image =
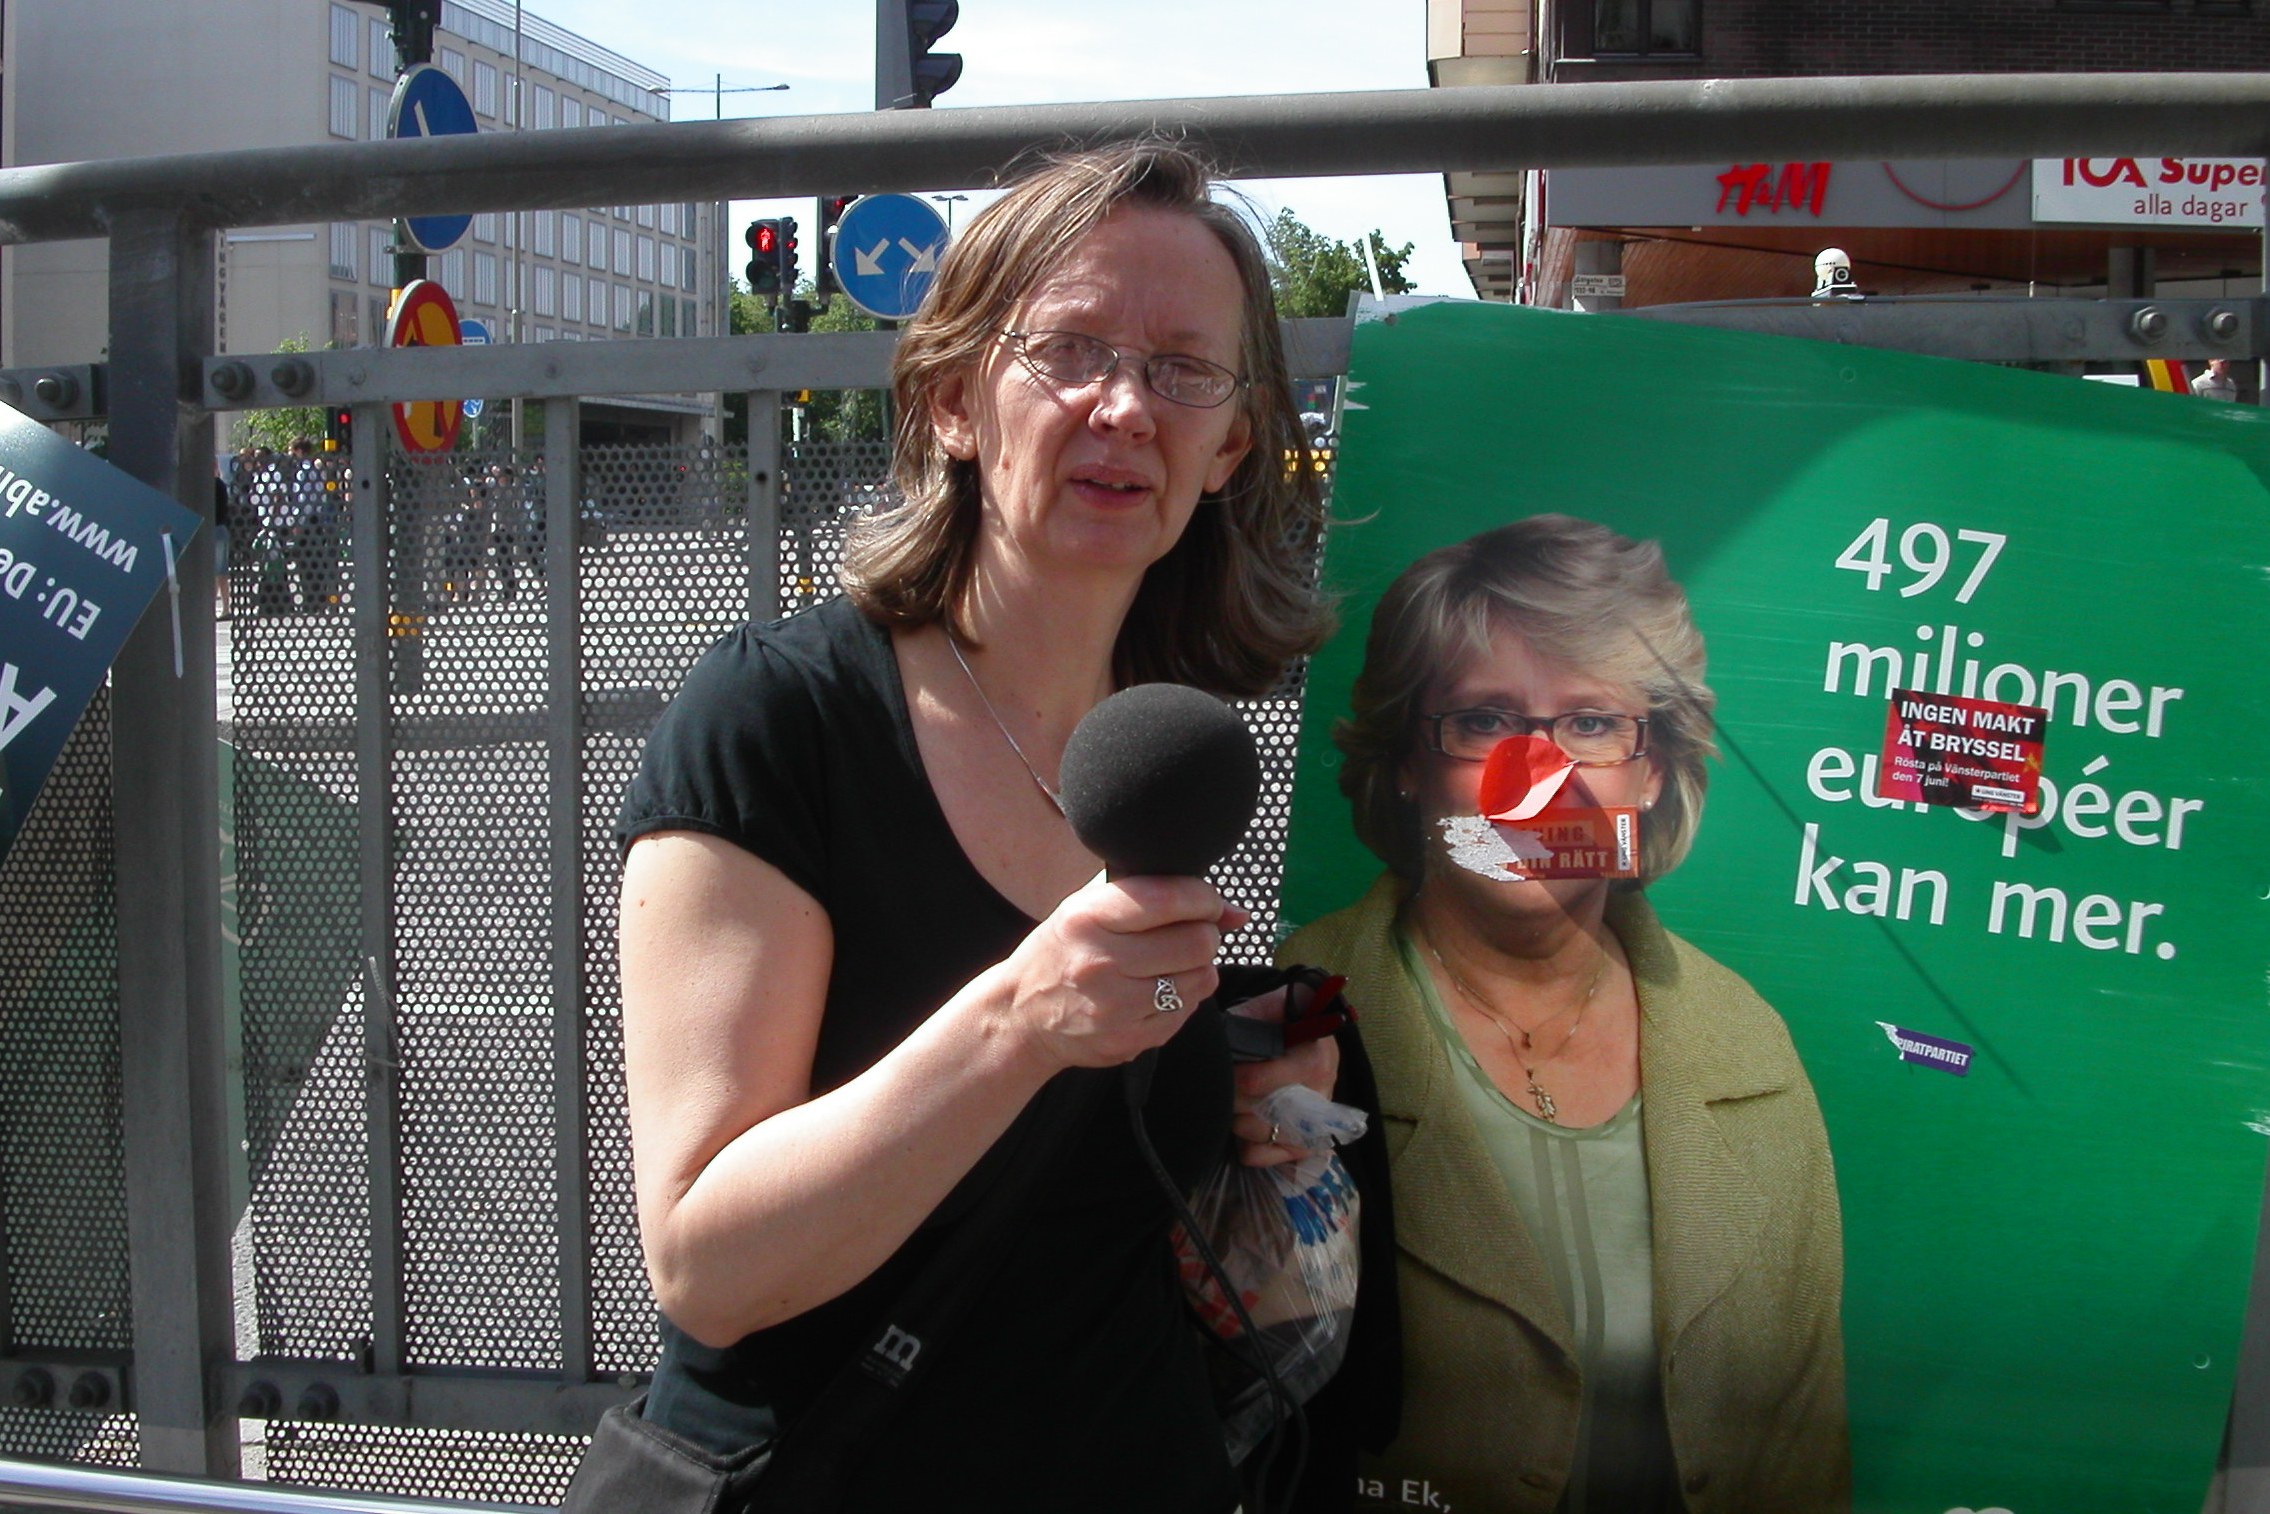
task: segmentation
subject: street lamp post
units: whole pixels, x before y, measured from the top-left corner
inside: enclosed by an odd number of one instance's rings
[[[969,195],[960,193],[936,195],[928,196],[945,207],[946,228],[950,238],[952,229],[955,203],[968,201]]]

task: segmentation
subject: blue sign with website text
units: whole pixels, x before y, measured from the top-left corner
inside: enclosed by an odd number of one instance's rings
[[[0,856],[6,856],[68,734],[153,597],[175,579],[174,567],[203,523],[201,517],[5,405],[0,405]]]

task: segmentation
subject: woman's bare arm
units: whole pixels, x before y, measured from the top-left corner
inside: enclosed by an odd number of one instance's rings
[[[1169,1038],[1188,1017],[1149,1012],[1155,977],[1172,973],[1189,1004],[1210,993],[1221,930],[1239,922],[1210,887],[1191,879],[1100,880],[1074,893],[1002,963],[981,973],[867,1072],[815,1099],[809,1083],[833,956],[833,931],[820,905],[773,866],[718,838],[672,831],[640,839],[627,855],[620,917],[627,1076],[640,1222],[649,1272],[662,1312],[695,1339],[720,1347],[834,1298],[872,1273],[908,1237],[1057,1070],[1118,1064]]]

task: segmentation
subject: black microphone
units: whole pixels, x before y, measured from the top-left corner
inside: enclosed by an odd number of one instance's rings
[[[1107,876],[1199,876],[1232,850],[1249,825],[1260,794],[1261,769],[1252,735],[1236,712],[1217,698],[1183,685],[1156,683],[1132,686],[1103,700],[1078,724],[1067,743],[1059,770],[1063,810],[1080,841],[1106,863]],[[1127,1101],[1138,1108],[1145,1103],[1158,1054],[1154,1048],[1127,1065]]]
[[[1242,719],[1227,704],[1194,688],[1168,683],[1134,685],[1107,698],[1088,713],[1069,738],[1060,765],[1061,800],[1072,829],[1086,847],[1103,860],[1111,877],[1151,875],[1199,876],[1231,851],[1248,827],[1259,796],[1261,772],[1255,744]]]

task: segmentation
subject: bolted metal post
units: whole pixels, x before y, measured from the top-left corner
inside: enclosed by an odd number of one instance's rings
[[[775,389],[747,393],[748,476],[745,510],[749,564],[748,601],[750,619],[762,623],[778,618],[784,611],[780,566],[780,529],[782,517],[782,452],[780,438],[782,392]]]
[[[405,571],[414,582],[423,567],[417,523],[402,542],[395,537],[388,465],[392,427],[388,405],[355,405],[351,524],[354,545],[355,729],[361,973],[364,989],[365,1127],[368,1158],[372,1304],[371,1371],[400,1374],[406,1363],[406,1311],[399,1103],[401,1078],[394,1005],[394,829],[392,821],[393,674],[401,640],[422,637],[422,601],[407,615],[395,611],[394,580]],[[397,553],[408,550],[407,569],[398,571]]]
[[[143,1465],[151,1470],[231,1477],[238,1471],[238,1435],[221,1392],[234,1358],[225,1022],[220,965],[218,772],[212,554],[202,535],[174,547],[175,604],[155,604],[132,633],[114,667],[112,771],[116,822],[122,1096],[136,1399]],[[110,239],[110,461],[209,520],[212,510],[213,422],[196,403],[213,341],[214,235],[174,213],[136,210],[115,217]]]
[[[572,1382],[588,1381],[594,1371],[588,1185],[588,1117],[584,1049],[587,1019],[584,977],[582,740],[585,722],[581,675],[580,497],[580,403],[571,397],[544,401],[542,543],[546,629],[548,816],[550,863],[555,1187],[558,1203],[560,1310],[563,1375]]]

